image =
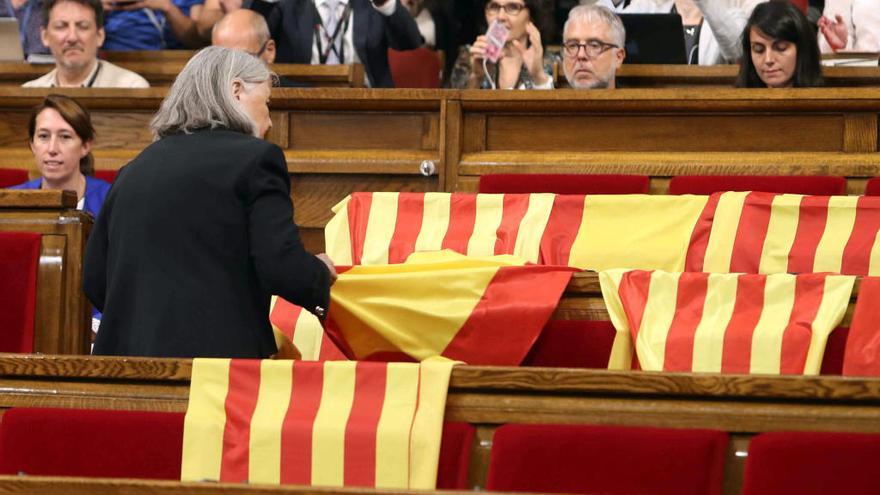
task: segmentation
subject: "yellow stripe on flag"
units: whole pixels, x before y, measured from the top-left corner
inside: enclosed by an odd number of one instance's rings
[[[880,232],[878,232],[873,243],[870,255],[869,268],[869,276],[876,276],[880,275]]]
[[[813,269],[814,273],[828,272],[839,273],[842,265],[843,252],[852,232],[855,221],[858,196],[833,196],[829,198],[827,218],[824,231],[817,247]]]
[[[415,244],[414,252],[437,251],[442,250],[442,244],[448,229],[450,214],[450,207],[451,195],[448,193],[429,193],[424,194],[424,204],[422,225]]]
[[[825,280],[823,297],[812,325],[811,340],[805,363],[804,375],[818,375],[821,370],[821,366],[828,337],[833,330],[842,322],[850,300],[856,277],[852,276],[827,276]]]
[[[722,364],[724,337],[724,332],[732,316],[736,301],[738,280],[736,276],[721,274],[712,274],[708,277],[706,298],[704,305],[702,317],[695,331],[692,364],[692,372],[721,372]]]
[[[315,361],[319,360],[324,331],[320,321],[316,316],[307,311],[303,310],[297,319],[293,342],[301,354],[301,359],[308,361]]]
[[[249,462],[248,481],[254,483],[279,484],[281,463],[281,435],[283,423],[288,409],[291,394],[293,361],[278,361],[262,360],[261,365],[261,375],[257,403],[250,424],[250,458],[256,462]]]
[[[354,397],[356,362],[342,361],[329,361],[324,363],[324,377],[321,401],[313,426],[312,447],[312,484],[316,486],[344,486],[344,462],[345,432]]]
[[[794,303],[796,283],[794,275],[782,274],[767,276],[764,294],[764,305],[758,322],[753,333],[751,350],[750,373],[780,374],[782,338],[790,318]]]
[[[749,192],[726,192],[721,194],[716,209],[711,229],[703,266],[703,272],[729,273],[734,244],[745,199]]]
[[[678,283],[681,273],[669,273],[656,271],[652,273],[648,297],[640,327],[636,339],[636,348],[641,368],[645,370],[662,371],[664,366],[667,335],[674,317],[677,298]]]
[[[595,195],[585,197],[585,206],[581,225],[572,246],[569,265],[583,269],[600,270],[625,267],[636,269],[678,271],[683,270],[688,246],[695,224],[708,200],[706,196]]]
[[[226,419],[223,405],[227,396],[230,359],[193,360],[190,398],[185,419],[182,455],[181,481],[220,480],[220,475],[224,433]],[[219,408],[214,406],[220,404]]]
[[[385,398],[377,428],[376,443],[376,461],[375,482],[377,488],[397,488],[409,486],[409,455],[410,445],[409,439],[418,396],[419,384],[419,365],[410,363],[389,363],[387,368]]]
[[[530,194],[528,208],[519,226],[514,253],[532,263],[538,263],[540,256],[540,247],[543,236],[555,199],[555,194]]]
[[[395,229],[397,216],[399,193],[393,192],[373,193],[364,242],[363,254],[361,264],[387,264],[389,248]]]
[[[480,257],[491,256],[495,254],[495,248],[497,237],[497,231],[502,221],[504,194],[478,194],[476,198],[476,214],[473,232],[468,243],[467,256]]]
[[[348,214],[348,205],[351,200],[351,196],[348,196],[331,208],[334,215],[330,220],[325,227],[326,252],[335,264],[342,266],[349,266],[353,264],[352,246]]]
[[[759,274],[785,273],[788,271],[788,258],[796,235],[799,219],[800,204],[803,199],[802,195],[785,194],[774,197],[771,207],[771,214],[760,260]]]
[[[632,368],[632,359],[633,345],[630,328],[618,292],[623,274],[627,272],[627,268],[599,271],[599,280],[603,299],[611,321],[616,330],[608,365],[608,369],[623,370],[628,370]]]
[[[455,362],[440,357],[422,362],[420,370],[419,400],[413,423],[410,450],[410,489],[419,489],[434,490],[436,485],[443,419],[450,375]]]

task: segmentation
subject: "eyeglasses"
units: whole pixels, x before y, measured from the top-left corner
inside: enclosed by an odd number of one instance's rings
[[[263,43],[260,48],[256,53],[251,52],[247,52],[251,55],[257,58],[260,58],[261,56],[265,51],[267,47],[268,43],[271,38],[263,42]]]
[[[521,3],[514,3],[500,4],[496,2],[491,2],[486,5],[485,11],[489,13],[496,15],[503,9],[507,15],[514,16],[518,15],[522,11],[527,8],[525,4]]]
[[[606,51],[612,48],[620,48],[616,45],[598,40],[592,39],[585,42],[581,42],[574,40],[569,40],[563,43],[563,48],[566,55],[570,57],[576,57],[578,54],[581,48],[583,48],[587,57],[592,59],[597,57]]]

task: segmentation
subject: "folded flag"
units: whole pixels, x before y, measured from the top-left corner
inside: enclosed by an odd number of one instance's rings
[[[342,265],[378,265],[402,263],[411,253],[450,250],[473,257],[512,254],[531,263],[568,266],[596,270],[625,266],[633,268],[679,271],[683,269],[689,240],[708,198],[704,196],[599,195],[587,196],[540,194],[399,193],[354,193],[332,208],[335,214],[325,229],[327,252],[336,263]]]
[[[437,355],[471,364],[502,365],[518,365],[526,355],[553,312],[574,270],[564,267],[525,265],[522,260],[508,255],[484,258],[472,258],[448,251],[413,254],[406,263],[394,265],[355,266],[341,274],[331,290],[331,304],[325,326],[331,337],[350,358],[360,360],[424,360]]]
[[[860,281],[859,292],[845,348],[842,375],[847,376],[880,376],[880,277],[865,277]]]
[[[256,360],[195,359],[193,363],[189,403],[185,420],[181,480],[186,481],[210,481],[413,489],[435,489],[443,417],[452,361],[434,361],[419,363],[317,362]]]
[[[819,373],[828,336],[844,317],[856,277],[824,274],[788,275],[673,273],[654,271],[609,270],[600,273],[600,282],[605,303],[617,332],[609,368],[627,369],[631,367],[633,342],[639,365],[643,370],[814,375]]]
[[[711,195],[698,221],[689,246],[685,271],[764,273],[812,273],[827,272],[854,275],[880,275],[880,244],[876,241],[880,229],[880,198],[863,196],[809,196],[755,192],[726,192]]]
[[[345,356],[326,334],[319,319],[311,313],[303,308],[293,304],[278,296],[272,296],[270,307],[270,320],[279,351],[292,346],[300,353],[300,359],[310,361],[347,360]]]

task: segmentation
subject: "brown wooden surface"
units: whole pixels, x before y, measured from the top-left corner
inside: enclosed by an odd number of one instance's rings
[[[697,86],[713,86],[729,88],[733,86],[739,69],[738,65],[724,65],[702,66],[678,65],[624,64],[617,73],[617,85],[622,88],[674,87]],[[834,87],[880,86],[880,67],[822,67],[827,86]]]

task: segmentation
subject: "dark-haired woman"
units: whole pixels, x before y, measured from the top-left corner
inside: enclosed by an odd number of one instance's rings
[[[77,208],[88,212],[97,217],[110,186],[107,182],[92,177],[94,169],[94,159],[91,152],[95,134],[88,112],[74,99],[61,95],[49,95],[32,111],[28,125],[29,143],[41,177],[12,187],[14,189],[50,189],[75,191],[78,198]]]
[[[754,10],[747,23],[742,36],[743,55],[736,86],[749,88],[762,87],[778,88],[791,87],[812,87],[822,85],[822,79],[816,35],[806,18],[798,8],[786,1],[772,1],[760,5]]]

